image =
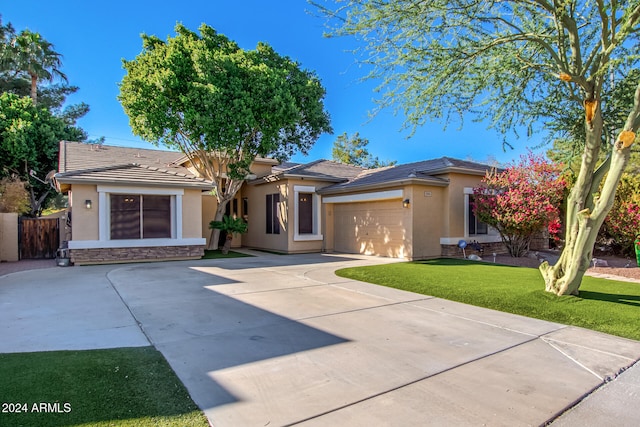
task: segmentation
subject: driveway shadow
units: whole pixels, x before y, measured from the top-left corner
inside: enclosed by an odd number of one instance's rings
[[[108,277],[151,342],[165,357],[199,406],[205,409],[243,400],[215,380],[212,375],[217,371],[347,342],[348,340],[254,306],[214,290],[215,286],[241,283],[240,281],[195,269],[189,264],[155,264],[131,266],[111,271]],[[234,269],[261,267],[250,262],[249,266],[236,265]]]

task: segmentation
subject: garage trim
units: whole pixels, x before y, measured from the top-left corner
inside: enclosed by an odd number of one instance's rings
[[[324,197],[322,199],[322,203],[347,203],[362,202],[377,201],[397,199],[403,199],[403,189],[399,190],[392,190],[348,195]]]

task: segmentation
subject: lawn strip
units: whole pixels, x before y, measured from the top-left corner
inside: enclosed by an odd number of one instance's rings
[[[439,259],[434,260],[342,269],[335,272],[338,276],[395,288],[468,304],[574,326],[578,326],[640,341],[640,329],[637,324],[640,313],[640,284],[584,276],[579,297],[569,296],[558,297],[544,290],[544,281],[537,269],[490,264],[454,259]]]
[[[188,393],[160,352],[151,347],[118,348],[117,349],[0,354],[0,401],[4,405],[0,414],[0,426],[72,426],[82,425],[127,427],[132,426],[203,427],[209,426],[206,418],[191,399]]]

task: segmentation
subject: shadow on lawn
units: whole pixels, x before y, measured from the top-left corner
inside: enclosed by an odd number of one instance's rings
[[[640,307],[640,295],[628,295],[607,293],[590,291],[584,290],[579,290],[579,298],[583,299],[594,300],[609,302],[619,304],[631,305]]]

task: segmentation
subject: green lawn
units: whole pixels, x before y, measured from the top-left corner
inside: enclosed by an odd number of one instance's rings
[[[144,426],[207,427],[208,423],[205,416],[197,407],[162,355],[152,347],[99,350],[0,354],[0,402],[3,406],[0,411],[0,426],[94,426],[133,427]]]
[[[579,297],[565,296],[559,297],[544,291],[544,283],[538,269],[506,266],[453,259],[440,259],[427,261],[342,269],[335,272],[339,276],[377,284],[497,310],[595,330],[640,341],[640,284],[585,277],[582,284]]]
[[[200,259],[213,259],[230,258],[247,257],[251,257],[252,255],[245,254],[237,252],[230,251],[226,254],[222,254],[221,250],[219,249],[217,250],[205,250],[205,255]]]

